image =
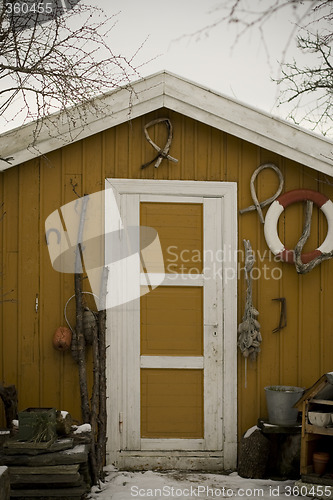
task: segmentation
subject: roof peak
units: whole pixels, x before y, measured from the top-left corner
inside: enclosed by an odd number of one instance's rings
[[[98,96],[91,101],[92,105],[91,110],[86,110],[83,104],[69,110],[76,126],[70,126],[66,111],[52,114],[41,122],[32,122],[0,135],[0,146],[4,160],[0,161],[0,169],[4,170],[13,166],[61,147],[135,118],[164,107],[236,136],[327,174],[333,176],[333,141],[274,116],[201,85],[167,71],[163,70],[108,93]],[[37,123],[39,128],[38,136],[34,141],[34,135]]]

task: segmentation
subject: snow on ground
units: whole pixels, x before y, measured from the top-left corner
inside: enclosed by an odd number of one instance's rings
[[[92,500],[127,500],[148,498],[153,500],[158,499],[187,499],[214,500],[220,498],[250,499],[277,500],[287,500],[294,497],[297,492],[294,481],[282,481],[247,479],[241,478],[236,472],[229,475],[183,472],[178,471],[158,472],[153,471],[139,472],[130,472],[118,471],[110,466],[106,467],[107,475],[106,482],[101,484],[101,489],[94,487],[88,498]],[[305,498],[303,494],[299,499]]]
[[[87,423],[85,424],[83,424],[77,427],[78,426],[73,426],[74,430],[74,434],[79,434],[87,432],[91,432],[91,425]]]

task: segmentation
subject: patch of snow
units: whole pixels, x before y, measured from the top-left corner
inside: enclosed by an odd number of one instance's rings
[[[88,496],[88,500],[127,500],[148,498],[152,500],[158,500],[166,498],[185,500],[192,498],[200,498],[200,500],[213,500],[217,498],[230,498],[242,500],[248,499],[253,500],[260,498],[260,500],[284,500],[294,498],[294,481],[279,481],[255,479],[246,479],[239,476],[236,472],[229,475],[178,471],[158,472],[153,471],[141,472],[121,472],[110,466],[105,468],[107,475],[105,483],[101,483],[101,487],[94,486]]]
[[[68,411],[62,411],[60,412],[63,419],[65,419],[67,417],[68,413]]]
[[[17,420],[12,420],[12,422],[13,426],[18,427],[19,427],[19,421]]]
[[[7,466],[0,466],[0,476],[5,473],[8,468]]]
[[[74,434],[80,434],[86,432],[91,432],[91,425],[87,423],[85,424],[81,424],[83,425],[78,426],[74,432]]]
[[[257,430],[259,430],[258,425],[257,427],[256,425],[248,429],[244,435],[244,439],[245,439],[249,437]]]
[[[76,446],[70,449],[66,450],[65,449],[62,453],[65,455],[70,455],[84,453],[86,449],[85,445],[76,445]]]

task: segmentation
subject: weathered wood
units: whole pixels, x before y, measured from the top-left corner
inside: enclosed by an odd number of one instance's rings
[[[153,120],[148,123],[144,126],[144,133],[147,140],[156,151],[158,151],[158,155],[152,160],[142,165],[140,169],[143,169],[155,162],[155,168],[158,168],[163,159],[167,159],[177,164],[178,159],[174,158],[168,154],[171,144],[173,136],[173,129],[171,121],[167,118],[159,118],[154,120]],[[158,124],[159,123],[165,123],[169,134],[167,141],[163,149],[156,145],[151,139],[148,133],[147,129],[151,126]]]
[[[73,465],[61,465],[41,466],[37,467],[31,466],[28,467],[24,466],[23,467],[15,466],[9,467],[9,471],[10,475],[54,475],[60,475],[62,474],[67,475],[71,475],[76,474],[79,470],[79,464]]]
[[[244,209],[239,210],[240,215],[256,209],[261,223],[264,223],[264,219],[263,214],[261,209],[266,206],[270,204],[279,196],[282,191],[284,183],[283,175],[279,168],[275,165],[271,163],[266,163],[259,166],[253,173],[251,177],[250,184],[251,197],[252,197],[254,204]],[[271,197],[262,202],[259,203],[256,193],[254,183],[257,176],[261,171],[268,168],[273,169],[277,174],[279,178],[279,186],[275,194]]]
[[[35,497],[40,498],[40,497],[47,498],[60,498],[63,500],[69,500],[80,499],[83,494],[86,493],[86,486],[84,485],[76,487],[68,488],[62,488],[52,489],[48,488],[38,489],[19,489],[11,491],[11,498],[22,498],[22,500]]]
[[[321,476],[317,474],[311,473],[307,474],[302,474],[302,481],[307,482],[305,483],[316,484],[329,486],[333,487],[333,480],[331,475],[329,474]]]
[[[77,340],[77,361],[79,369],[79,378],[81,402],[81,411],[83,423],[90,423],[90,412],[88,390],[87,379],[86,356],[85,340],[83,326],[83,312],[84,312],[82,296],[82,275],[80,271],[81,267],[81,243],[83,234],[83,230],[87,205],[89,198],[87,195],[82,198],[82,204],[76,251],[74,282],[75,293],[76,315],[76,328],[75,328]]]
[[[59,484],[64,485],[79,486],[82,482],[82,477],[78,472],[74,474],[58,474],[60,475],[52,474],[37,474],[32,476],[25,474],[12,474],[9,471],[10,475],[10,480],[11,486],[15,485],[19,485],[32,484],[30,485],[39,484],[50,484],[54,485]]]
[[[307,263],[303,263],[301,256],[303,248],[310,235],[311,227],[312,212],[313,208],[313,202],[307,199],[306,205],[305,218],[303,230],[302,234],[295,248],[294,253],[295,264],[296,270],[298,274],[305,274],[309,272],[323,261],[327,260],[333,257],[333,251],[328,253],[323,253],[315,258],[311,261]]]
[[[18,454],[36,455],[46,453],[54,452],[58,451],[67,450],[73,447],[73,442],[74,442],[72,438],[68,438],[66,439],[60,439],[55,441],[47,447],[45,446],[35,447],[29,446],[34,443],[24,442],[20,442],[16,441],[17,444],[12,444],[8,447],[8,443],[14,443],[14,439],[6,441],[7,446],[4,445],[4,453],[9,455]],[[40,443],[41,445],[47,443]]]
[[[56,414],[56,430],[58,435],[67,436],[70,434],[73,421],[71,416],[68,412],[64,415],[61,411],[57,411]]]
[[[91,400],[91,416],[90,420],[91,426],[91,432],[93,437],[92,442],[90,453],[90,459],[92,475],[93,484],[97,484],[99,477],[98,478],[99,472],[96,457],[96,451],[95,438],[98,426],[97,422],[98,420],[99,409],[100,389],[100,383],[99,344],[99,330],[97,327],[97,330],[93,336],[93,340],[92,344],[93,350],[93,384]]]
[[[96,454],[97,470],[99,479],[103,479],[103,468],[105,464],[107,435],[107,414],[106,401],[107,397],[106,374],[106,309],[99,311],[98,319],[99,335],[99,362],[100,372],[99,379],[100,383],[99,396],[98,430],[96,449]],[[102,287],[101,288],[101,294],[105,299],[107,291],[106,285],[107,281],[107,271],[104,270]]]
[[[5,387],[2,385],[0,385],[0,396],[3,402],[4,406],[5,413],[6,423],[7,428],[12,429],[12,421],[18,418],[18,414],[17,405],[18,405],[17,392],[15,385],[12,385]]]
[[[34,450],[38,451],[41,450],[48,450],[53,442],[54,442],[54,438],[48,441],[41,441],[37,442],[31,441],[27,441],[19,440],[16,436],[15,438],[11,438],[7,440],[4,444],[4,448],[11,448],[16,450],[19,449],[30,450]]]
[[[73,448],[68,450],[51,453],[47,453],[33,456],[22,454],[8,455],[0,454],[0,465],[35,466],[64,465],[87,463],[88,457],[88,445],[78,445]]]

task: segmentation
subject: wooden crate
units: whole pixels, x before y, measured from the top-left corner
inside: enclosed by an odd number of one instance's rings
[[[300,471],[302,480],[316,484],[333,485],[333,426],[321,427],[313,425],[309,422],[308,415],[309,411],[326,411],[333,414],[333,374],[329,373],[324,375],[309,389],[305,393],[295,406],[302,412],[302,427],[301,448]],[[327,468],[326,474],[322,477],[314,473],[313,464],[313,453],[318,451],[326,451],[330,453],[330,461]]]

